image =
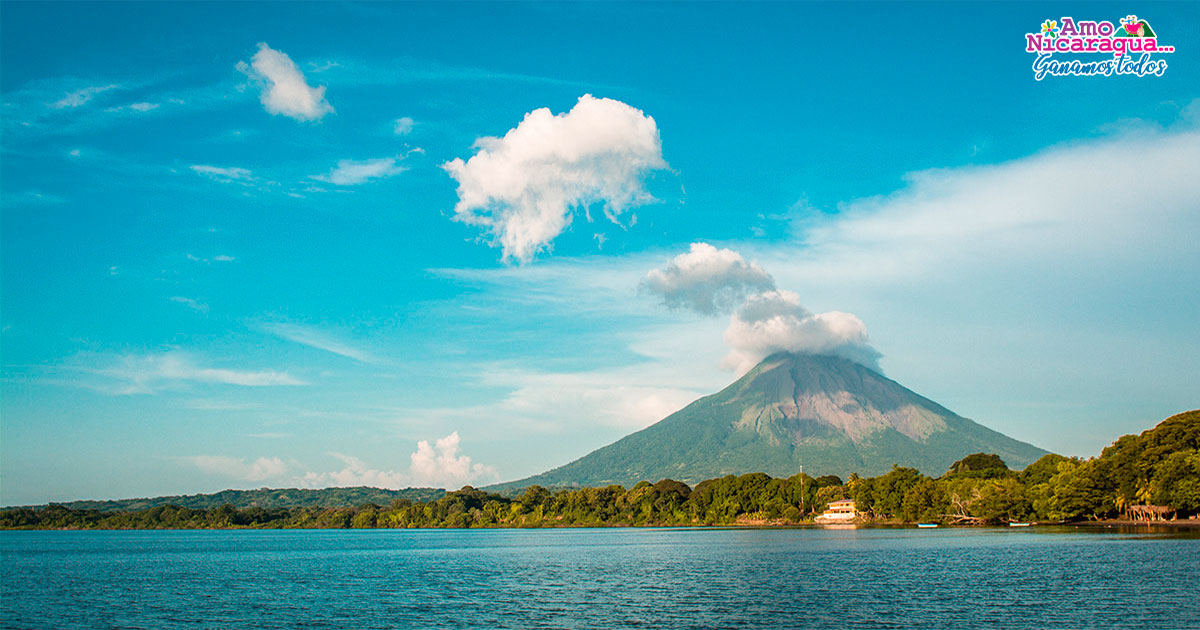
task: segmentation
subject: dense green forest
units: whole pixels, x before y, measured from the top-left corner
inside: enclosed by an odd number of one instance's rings
[[[517,527],[791,524],[807,523],[831,501],[851,497],[868,518],[886,521],[996,524],[1008,521],[1066,521],[1120,517],[1129,505],[1148,504],[1169,505],[1181,515],[1200,513],[1200,409],[1173,416],[1140,435],[1122,437],[1095,458],[1085,460],[1047,454],[1021,472],[1010,470],[998,456],[980,453],[959,460],[944,475],[932,479],[911,468],[898,467],[874,478],[794,475],[785,479],[757,473],[706,480],[692,488],[678,481],[641,482],[629,489],[619,486],[556,490],[531,485],[515,498],[466,487],[433,500],[393,499],[387,506],[368,502],[354,507],[238,508],[228,505],[207,509],[162,505],[146,509],[107,512],[54,505],[39,509],[11,509],[0,512],[0,529],[74,528],[89,529],[225,528],[332,528]]]

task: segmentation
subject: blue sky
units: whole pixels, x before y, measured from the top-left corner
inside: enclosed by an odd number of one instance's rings
[[[1200,9],[1190,4],[1138,5],[1163,42],[1178,46],[1162,77],[1033,77],[1023,38],[1048,18],[1119,20],[1117,5],[466,4],[5,4],[0,9],[0,264],[2,504],[199,492],[229,487],[488,483],[540,472],[604,445],[731,381],[757,354],[776,347],[868,354],[888,376],[970,418],[1058,453],[1091,456],[1117,437],[1199,404],[1200,177],[1200,54]]]

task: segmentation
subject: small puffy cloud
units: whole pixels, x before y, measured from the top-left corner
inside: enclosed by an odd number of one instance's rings
[[[325,86],[311,87],[298,67],[287,54],[270,48],[266,43],[260,43],[258,51],[252,58],[250,63],[239,62],[237,68],[261,86],[260,100],[266,111],[274,115],[284,115],[300,121],[318,120],[335,110],[325,98]]]
[[[115,394],[149,394],[178,385],[190,383],[222,384],[249,387],[286,386],[306,385],[306,383],[286,373],[273,370],[242,370],[201,366],[188,354],[176,351],[157,354],[121,356],[105,367],[88,370],[111,380],[111,384],[100,388]]]
[[[814,315],[800,305],[799,296],[789,291],[771,291],[749,298],[732,317],[723,339],[730,350],[722,365],[740,374],[749,370],[764,358],[779,351],[840,356],[878,370],[877,361],[881,355],[870,345],[866,327],[858,317],[848,313],[833,311]]]
[[[435,441],[432,445],[427,441],[418,441],[417,450],[410,455],[411,464],[408,471],[384,470],[373,469],[360,459],[339,453],[329,453],[344,463],[343,469],[330,472],[309,472],[297,480],[302,486],[311,488],[328,487],[369,486],[395,489],[417,486],[427,487],[458,488],[464,485],[497,480],[498,476],[494,468],[473,462],[469,456],[459,454],[459,435],[455,432]]]
[[[706,243],[698,242],[691,245],[689,251],[673,258],[664,268],[651,270],[639,285],[639,291],[660,298],[665,305],[673,309],[688,309],[704,315],[714,315],[731,311],[750,294],[773,290],[775,286],[773,278],[759,265],[747,261],[739,254],[729,249],[718,249]]]
[[[426,441],[418,442],[417,451],[410,455],[411,463],[410,472],[415,485],[455,488],[482,479],[496,478],[496,471],[489,466],[472,462],[470,457],[459,454],[460,437],[456,431],[438,440],[432,445]]]
[[[401,158],[395,157],[389,157],[362,161],[348,160],[340,160],[335,168],[325,175],[312,176],[312,179],[329,183],[340,186],[356,185],[365,183],[371,180],[389,177],[404,172],[408,168],[397,164]]]
[[[257,482],[279,478],[288,472],[288,466],[282,459],[275,457],[260,457],[247,463],[246,459],[225,456],[201,455],[178,458],[197,467],[201,470],[208,473],[248,482]]]
[[[108,85],[104,86],[96,86],[83,88],[66,94],[62,99],[50,104],[51,108],[58,109],[79,107],[91,101],[98,95],[110,90],[116,89],[118,85]]]
[[[575,210],[603,202],[605,215],[615,223],[625,210],[654,200],[643,187],[643,174],[668,167],[662,155],[659,131],[653,118],[620,101],[584,95],[569,112],[555,115],[546,108],[534,110],[502,138],[484,137],[475,141],[476,154],[467,160],[455,159],[442,166],[458,183],[455,220],[484,229],[493,246],[501,246],[504,260],[530,261],[570,225]]]
[[[415,125],[415,121],[410,117],[402,117],[395,120],[393,124],[393,130],[395,135],[401,136],[408,135],[413,129]]]

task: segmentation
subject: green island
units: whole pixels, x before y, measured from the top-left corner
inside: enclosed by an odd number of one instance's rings
[[[120,510],[77,504],[0,510],[0,529],[454,528],[541,527],[801,525],[809,523],[833,501],[852,498],[863,523],[920,523],[994,525],[1016,522],[1073,522],[1131,518],[1135,513],[1182,520],[1200,513],[1200,409],[1175,415],[1139,435],[1122,436],[1095,458],[1083,459],[1047,454],[1021,471],[1010,470],[998,455],[979,453],[962,458],[940,477],[929,477],[912,468],[897,467],[877,477],[794,475],[783,479],[755,473],[709,479],[693,487],[671,479],[620,486],[549,489],[535,485],[509,495],[468,487],[442,494],[425,489],[413,498],[398,496],[385,505],[367,501],[353,507],[324,505],[191,507],[168,502],[145,507],[130,503]],[[266,493],[304,493],[296,490],[262,490]]]

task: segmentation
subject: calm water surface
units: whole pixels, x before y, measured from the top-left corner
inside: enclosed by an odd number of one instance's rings
[[[1081,532],[1077,530],[889,529],[843,530],[793,529],[576,529],[564,530],[265,531],[0,532],[0,626],[7,628],[816,628],[1200,628],[1200,539],[1176,535]]]

